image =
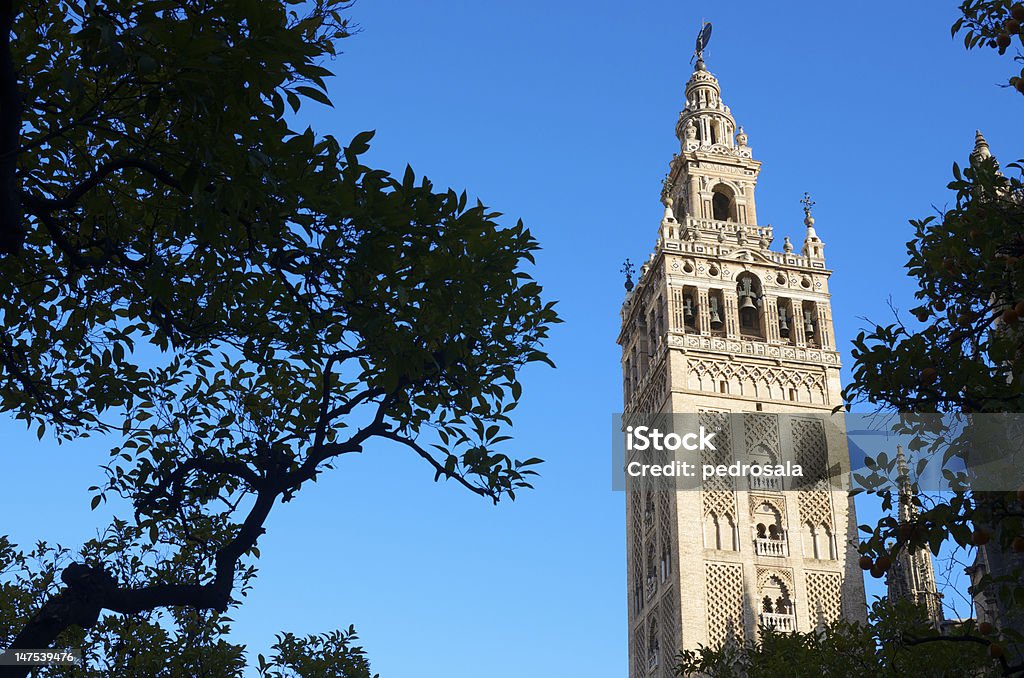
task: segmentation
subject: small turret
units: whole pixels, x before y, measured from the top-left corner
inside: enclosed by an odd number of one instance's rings
[[[809,194],[805,192],[804,197],[801,201],[803,203],[805,216],[804,223],[807,229],[802,252],[803,255],[812,259],[824,259],[824,244],[818,236],[814,227],[815,220],[811,213],[811,209],[815,203],[811,198]]]

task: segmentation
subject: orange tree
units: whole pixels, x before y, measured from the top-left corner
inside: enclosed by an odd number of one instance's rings
[[[501,450],[521,389],[517,371],[528,363],[548,360],[541,346],[557,316],[526,270],[539,246],[524,225],[499,226],[496,212],[406,171],[400,178],[361,163],[373,133],[360,133],[349,143],[290,126],[290,115],[308,100],[330,103],[327,62],[350,31],[343,0],[254,2],[185,0],[46,2],[0,2],[0,409],[64,441],[99,431],[120,438],[106,466],[106,480],[94,486],[93,507],[116,495],[132,508],[105,533],[68,557],[5,628],[0,648],[46,648],[114,619],[160,619],[160,610],[190,611],[217,620],[250,585],[267,516],[346,455],[359,453],[375,442],[400,446],[441,477],[495,502],[528,486],[536,458],[515,459]],[[0,675],[23,675],[24,669],[0,666]]]
[[[969,550],[983,546],[1006,554],[1007,566],[981,579],[974,593],[995,595],[1004,625],[1001,629],[986,623],[975,634],[1009,674],[1024,671],[1024,665],[1005,662],[1006,646],[1021,643],[1019,616],[1024,609],[1024,575],[1014,554],[1024,552],[1023,491],[1017,487],[1012,470],[1005,478],[978,480],[978,426],[945,432],[936,427],[935,414],[984,423],[999,415],[1024,412],[1024,345],[1020,329],[1024,311],[1024,186],[1019,162],[1001,169],[980,135],[968,166],[955,165],[949,189],[955,193],[955,206],[943,214],[912,222],[915,237],[908,243],[908,272],[916,280],[918,305],[909,318],[859,334],[854,343],[853,381],[844,392],[847,402],[903,413],[903,431],[912,434],[911,448],[933,451],[929,462],[939,464],[951,490],[921,508],[917,520],[905,525],[888,516],[871,529],[861,546],[863,568],[880,578],[898,549],[927,547],[937,554],[942,544],[950,540]],[[962,31],[967,48],[990,47],[1004,54],[1010,46],[1009,35],[1019,35],[1024,8],[1020,3],[968,1],[961,5],[962,16],[953,26],[954,34]],[[860,480],[870,490],[883,495],[885,509],[892,507],[886,479],[892,478],[895,459],[884,459]],[[1024,91],[1019,75],[1010,84]]]
[[[869,624],[838,620],[821,626],[810,632],[781,633],[768,628],[761,628],[758,639],[730,643],[718,648],[702,648],[681,652],[675,673],[681,676],[697,675],[712,678],[773,678],[780,676],[795,678],[818,678],[822,676],[906,676],[944,678],[958,676],[977,678],[997,675],[983,645],[967,635],[955,635],[950,642],[937,642],[941,637],[929,624],[922,610],[906,601],[894,604],[878,600],[869,610]]]
[[[1020,47],[1024,45],[1024,4],[1010,0],[967,0],[960,5],[961,16],[952,26],[953,35],[962,34],[965,47],[969,49],[980,48],[995,48],[1001,56],[1011,49],[1016,49],[1015,61],[1024,65],[1024,58],[1020,54]],[[1024,94],[1024,67],[1020,73],[1009,77],[1008,86],[1014,87],[1020,93]]]

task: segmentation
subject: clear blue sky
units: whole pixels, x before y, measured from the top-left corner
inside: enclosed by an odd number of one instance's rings
[[[234,614],[236,638],[264,651],[276,631],[317,632],[356,623],[375,669],[386,678],[519,678],[524,675],[620,678],[627,672],[624,497],[610,490],[610,414],[621,409],[621,379],[616,339],[623,288],[619,268],[626,257],[641,261],[652,247],[660,217],[659,184],[678,145],[673,133],[695,35],[703,17],[716,25],[706,60],[763,168],[758,191],[758,215],[781,236],[802,240],[800,196],[810,190],[833,278],[834,315],[846,371],[850,365],[848,342],[865,321],[888,318],[887,296],[906,309],[911,291],[902,271],[910,218],[926,215],[952,198],[945,188],[953,161],[965,162],[979,126],[1004,164],[1020,155],[1021,95],[994,86],[1010,74],[1011,63],[990,53],[968,53],[948,35],[957,2],[768,3],[740,2],[451,2],[364,0],[351,12],[364,31],[344,44],[332,86],[333,110],[311,107],[307,116],[316,128],[345,139],[366,128],[378,130],[369,162],[400,174],[407,162],[439,184],[466,190],[513,219],[523,218],[544,246],[536,273],[565,319],[549,345],[559,369],[530,369],[515,433],[524,455],[547,458],[536,490],[497,508],[450,485],[432,484],[432,471],[406,451],[382,445],[342,464],[291,503],[275,510],[262,543],[261,574],[246,604]],[[107,442],[91,439],[60,448],[2,420],[0,529],[25,545],[41,538],[74,546],[103,526],[102,515],[88,512],[88,486],[100,480]]]

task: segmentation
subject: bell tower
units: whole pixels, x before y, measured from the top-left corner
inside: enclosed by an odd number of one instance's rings
[[[624,426],[660,415],[692,414],[704,425],[719,432],[717,451],[704,453],[702,463],[723,464],[759,456],[767,464],[793,461],[840,476],[849,472],[848,445],[831,412],[841,403],[840,362],[833,331],[824,243],[816,233],[810,197],[804,197],[803,243],[799,253],[787,237],[776,251],[772,226],[759,223],[755,191],[762,163],[754,159],[747,135],[724,102],[718,80],[706,67],[698,41],[698,60],[685,88],[685,101],[675,129],[680,146],[669,165],[661,196],[665,208],[653,252],[642,265],[635,285],[628,279],[620,335],[624,391]],[[713,477],[697,489],[681,489],[666,480],[626,484],[630,677],[671,676],[677,651],[753,639],[763,626],[804,632],[837,618],[864,619],[864,579],[857,563],[854,505],[843,488],[820,480],[797,486],[789,478]]]

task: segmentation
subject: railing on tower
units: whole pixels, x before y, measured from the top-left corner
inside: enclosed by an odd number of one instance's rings
[[[774,491],[772,492],[782,491],[782,482],[780,477],[776,476],[754,476],[748,476],[749,489],[759,491]]]
[[[795,617],[791,614],[767,613],[760,613],[760,625],[767,628],[771,628],[779,632],[791,632],[795,630]]]
[[[755,537],[755,551],[758,556],[779,557],[788,557],[789,555],[787,539],[775,539],[759,537]]]

